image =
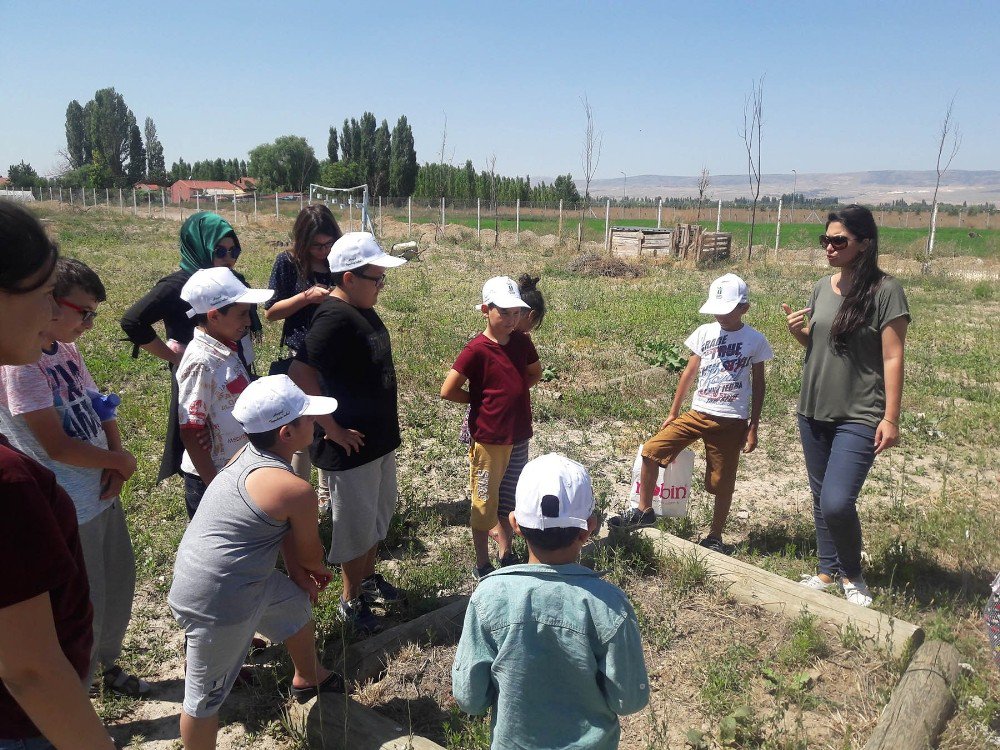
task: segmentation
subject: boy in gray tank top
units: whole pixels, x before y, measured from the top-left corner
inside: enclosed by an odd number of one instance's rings
[[[317,498],[310,484],[295,475],[290,464],[292,455],[312,443],[314,415],[333,413],[336,399],[306,396],[286,375],[263,377],[247,387],[235,404],[233,415],[246,431],[250,443],[214,477],[178,548],[168,603],[186,635],[187,663],[180,731],[185,748],[216,747],[219,709],[232,688],[255,632],[285,643],[294,666],[291,695],[302,704],[321,693],[344,692],[344,678],[318,664],[311,607],[333,576],[323,561],[323,547],[317,532]],[[280,551],[289,575],[274,569]]]

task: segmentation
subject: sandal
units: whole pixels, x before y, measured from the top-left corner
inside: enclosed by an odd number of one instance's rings
[[[134,698],[142,698],[151,691],[151,686],[148,682],[125,672],[120,666],[116,665],[103,672],[103,682],[106,689],[121,695]]]
[[[291,687],[291,695],[299,704],[303,704],[322,693],[346,693],[344,678],[339,674],[335,672],[331,672],[329,676],[317,685],[299,688]]]

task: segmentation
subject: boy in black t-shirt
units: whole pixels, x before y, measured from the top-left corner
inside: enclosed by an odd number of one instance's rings
[[[388,331],[373,308],[384,285],[386,269],[404,264],[406,260],[386,254],[369,232],[351,232],[336,240],[329,257],[333,288],[329,297],[320,304],[305,340],[288,374],[307,394],[333,396],[341,404],[336,414],[316,418],[320,430],[311,450],[312,462],[325,474],[331,495],[332,537],[328,561],[341,566],[343,593],[337,608],[342,618],[363,635],[381,631],[381,623],[371,612],[370,603],[390,604],[401,601],[405,596],[375,570],[378,543],[385,538],[397,499],[395,452],[400,443],[396,381]]]

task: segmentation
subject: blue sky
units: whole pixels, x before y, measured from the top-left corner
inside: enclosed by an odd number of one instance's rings
[[[412,124],[419,162],[437,160],[447,116],[446,158],[457,164],[469,159],[481,170],[492,153],[501,173],[551,177],[564,172],[582,178],[583,94],[589,98],[604,143],[597,178],[645,174],[693,175],[705,166],[714,174],[743,173],[746,165],[741,136],[743,105],[754,80],[764,77],[763,167],[767,174],[933,168],[938,128],[950,98],[957,94],[953,113],[964,136],[955,169],[1000,169],[1000,3],[942,2],[606,2],[229,2],[225,0],[111,3],[0,0],[0,173],[23,158],[45,175],[57,168],[65,141],[65,108],[73,98],[85,103],[100,87],[115,86],[140,121],[153,117],[168,160],[245,157],[250,148],[285,134],[304,135],[323,158],[328,128],[368,110],[391,125],[404,113]]]

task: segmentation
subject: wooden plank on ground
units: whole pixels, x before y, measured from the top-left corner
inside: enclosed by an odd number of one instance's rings
[[[439,744],[420,736],[410,734],[407,728],[356,702],[348,696],[336,694],[325,694],[304,705],[292,703],[288,713],[292,726],[305,726],[309,747],[318,750],[445,750]]]
[[[389,660],[405,645],[415,643],[439,645],[456,641],[460,635],[469,598],[462,596],[439,608],[397,626],[353,644],[346,651],[343,666],[343,675],[350,681],[358,682],[378,676],[384,672]]]
[[[635,531],[650,539],[662,549],[682,554],[694,554],[705,561],[713,576],[730,584],[729,591],[738,600],[759,606],[789,618],[796,618],[805,606],[823,622],[831,623],[840,628],[851,625],[861,634],[898,657],[921,644],[924,635],[921,628],[872,609],[852,604],[841,598],[824,592],[812,590],[790,580],[729,556],[714,552],[655,528],[645,528]]]
[[[955,708],[954,684],[959,675],[959,653],[952,645],[939,641],[929,641],[918,649],[884,709],[878,725],[865,746],[865,750],[923,750],[937,746],[937,740]]]

